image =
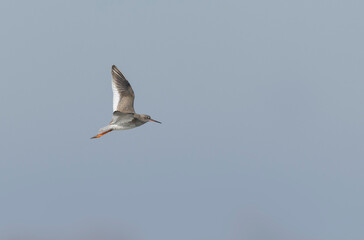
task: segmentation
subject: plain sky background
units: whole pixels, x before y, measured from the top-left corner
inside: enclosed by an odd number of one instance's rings
[[[87,240],[187,240],[319,240],[364,239],[364,145],[364,93],[364,2],[359,0],[283,0],[169,1],[165,0],[145,1],[35,1],[1,1],[0,6],[0,105],[1,109],[0,170],[0,239],[9,240]],[[88,139],[110,121],[112,113],[111,64],[117,65],[131,83],[136,94],[135,108],[138,113],[147,113],[164,124],[149,123],[133,130],[113,132],[95,140]]]

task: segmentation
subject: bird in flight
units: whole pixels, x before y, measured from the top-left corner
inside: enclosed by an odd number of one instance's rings
[[[152,119],[149,115],[143,114],[139,114],[135,113],[134,106],[134,99],[135,97],[134,92],[130,84],[118,68],[114,64],[112,67],[112,79],[113,101],[113,114],[111,122],[106,126],[100,129],[98,135],[93,136],[91,139],[100,137],[114,130],[125,130],[134,128],[142,125],[150,121],[158,123],[162,123]]]

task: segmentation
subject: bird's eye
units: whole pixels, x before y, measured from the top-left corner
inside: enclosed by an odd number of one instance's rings
[[[150,119],[150,116],[148,116],[147,119]]]

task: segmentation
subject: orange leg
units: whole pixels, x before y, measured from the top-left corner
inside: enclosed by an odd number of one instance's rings
[[[105,132],[99,134],[93,137],[91,137],[91,139],[98,138],[112,131],[112,130],[112,129]]]

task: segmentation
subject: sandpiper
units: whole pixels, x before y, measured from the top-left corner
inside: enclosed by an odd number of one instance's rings
[[[150,121],[158,123],[162,123],[152,119],[149,115],[143,114],[139,114],[135,113],[134,106],[134,99],[135,97],[134,92],[130,84],[118,68],[114,64],[112,67],[112,79],[113,101],[113,114],[111,122],[106,126],[100,129],[98,135],[92,137],[91,139],[100,137],[114,130],[125,130],[134,128],[142,125]]]

